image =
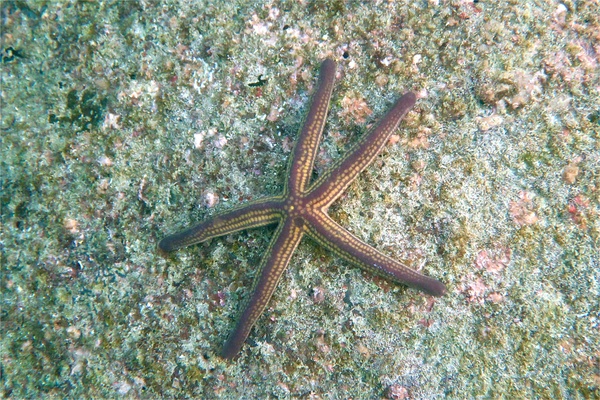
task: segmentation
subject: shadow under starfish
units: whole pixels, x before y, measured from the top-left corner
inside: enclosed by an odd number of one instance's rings
[[[402,96],[375,127],[358,141],[343,158],[339,159],[327,172],[311,183],[313,164],[325,123],[336,72],[336,63],[331,60],[324,60],[320,70],[319,84],[288,167],[288,178],[282,195],[258,200],[218,215],[184,231],[164,238],[159,244],[160,249],[167,252],[241,230],[277,223],[278,227],[260,263],[260,273],[255,277],[252,294],[234,330],[222,349],[221,357],[232,358],[237,355],[255,323],[265,308],[302,237],[306,234],[324,247],[351,263],[396,282],[400,282],[435,296],[442,296],[447,290],[441,282],[414,271],[404,263],[390,258],[356,237],[338,224],[327,215],[328,208],[343,192],[348,186],[373,160],[380,152],[405,115],[415,105],[416,97],[411,91]]]

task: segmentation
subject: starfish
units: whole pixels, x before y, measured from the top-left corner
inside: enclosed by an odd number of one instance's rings
[[[321,66],[318,86],[288,166],[288,178],[282,195],[260,199],[216,216],[184,231],[164,238],[158,245],[161,250],[167,252],[241,230],[277,223],[277,229],[260,263],[260,270],[254,281],[252,294],[235,327],[222,349],[221,356],[227,359],[235,357],[241,349],[252,328],[267,305],[296,248],[305,234],[341,258],[366,270],[435,296],[441,296],[447,291],[443,283],[412,270],[403,262],[390,258],[356,237],[329,217],[327,213],[329,207],[344,191],[349,185],[374,159],[380,152],[405,115],[415,105],[416,97],[411,91],[402,96],[374,128],[362,137],[349,151],[346,156],[338,160],[327,172],[311,182],[314,161],[325,123],[336,73],[336,63],[326,59]]]

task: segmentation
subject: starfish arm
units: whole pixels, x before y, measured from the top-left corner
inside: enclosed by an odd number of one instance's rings
[[[415,271],[404,264],[385,255],[356,237],[338,224],[325,214],[312,214],[309,220],[309,228],[307,232],[309,236],[331,251],[350,262],[366,270],[373,272],[391,280],[402,283],[435,296],[443,296],[446,291],[445,285],[438,281]]]
[[[227,359],[233,358],[238,353],[249,334],[253,326],[264,310],[270,299],[278,283],[303,235],[304,229],[300,226],[296,225],[292,219],[285,219],[279,226],[260,265],[260,271],[254,281],[253,292],[249,301],[238,321],[237,325],[222,349],[221,356]]]
[[[318,179],[311,187],[309,196],[315,200],[318,208],[326,208],[338,198],[347,187],[373,160],[379,154],[391,135],[397,128],[401,120],[414,105],[417,98],[412,92],[408,92],[400,98],[374,129],[362,137],[349,151],[347,156],[336,162],[329,171]]]
[[[202,242],[211,238],[228,234],[238,231],[271,224],[279,221],[282,217],[282,199],[278,197],[272,197],[263,199],[247,204],[224,213],[215,215],[214,217],[181,232],[166,237],[161,240],[159,244],[159,248],[164,251],[168,252],[194,244]]]
[[[309,111],[290,160],[289,169],[289,178],[287,186],[292,193],[302,193],[312,175],[314,159],[316,154],[325,123],[334,82],[335,78],[336,65],[334,61],[327,59],[321,65],[318,87],[317,91],[314,93],[312,103]]]

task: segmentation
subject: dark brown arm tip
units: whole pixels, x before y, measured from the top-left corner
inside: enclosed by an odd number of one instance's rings
[[[422,290],[429,294],[433,296],[439,297],[443,296],[447,293],[447,289],[445,285],[442,283],[438,281],[434,281],[429,284],[428,284],[427,288],[422,288]]]
[[[411,108],[415,105],[417,98],[415,93],[413,92],[408,92],[404,94],[403,97],[409,106],[409,108]]]
[[[159,251],[163,253],[167,253],[170,252],[174,250],[174,247],[172,241],[169,236],[161,240],[158,245]]]
[[[243,344],[243,342],[241,343],[235,343],[235,341],[228,340],[224,345],[220,353],[221,358],[222,358],[226,360],[232,360],[236,358],[239,354],[240,351]]]
[[[335,61],[334,61],[330,59],[324,59],[321,65],[320,74],[331,73],[335,73],[336,65]]]

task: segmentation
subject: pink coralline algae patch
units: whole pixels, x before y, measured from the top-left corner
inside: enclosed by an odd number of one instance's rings
[[[574,184],[578,175],[580,170],[579,171],[578,163],[582,160],[578,159],[570,163],[564,168],[563,173],[563,179],[566,183],[570,184]]]
[[[512,218],[514,222],[521,226],[528,225],[532,225],[536,223],[539,219],[536,214],[533,210],[533,202],[532,200],[533,196],[529,193],[525,191],[521,191],[519,194],[519,201],[511,201],[509,205],[509,213]]]
[[[462,280],[461,288],[458,290],[462,293],[466,295],[467,302],[471,303],[475,303],[482,304],[485,302],[485,295],[489,288],[481,277],[475,277],[470,274]]]
[[[413,149],[428,149],[430,146],[428,139],[432,132],[433,131],[429,128],[421,126],[418,129],[416,136],[408,140],[409,141],[405,144],[409,147]]]
[[[484,269],[491,273],[498,273],[502,271],[510,262],[511,258],[511,251],[508,247],[503,247],[496,250],[488,251],[490,250],[483,250],[479,252],[475,260],[475,266],[479,269]]]
[[[120,122],[119,124],[120,115],[108,112],[105,117],[105,118],[103,125],[103,129],[105,130],[110,129],[117,129],[115,130],[121,129]]]
[[[79,222],[76,220],[72,218],[68,218],[63,221],[63,227],[71,234],[75,234],[79,233]]]
[[[386,394],[386,398],[388,399],[399,400],[409,399],[410,395],[406,387],[394,384],[387,388]]]
[[[354,121],[352,122],[361,124],[365,122],[366,118],[367,117],[372,114],[372,110],[368,106],[365,100],[360,96],[356,94],[352,93],[343,97],[341,102],[343,110],[340,114],[343,119],[347,122]]]
[[[207,208],[213,208],[219,201],[219,196],[211,191],[208,191],[204,194],[203,203]]]
[[[516,71],[509,74],[505,77],[505,81],[511,85],[516,93],[512,96],[506,98],[507,102],[514,109],[519,108],[540,96],[542,92],[542,86],[546,80],[546,76],[541,72],[532,73],[525,71]]]
[[[575,222],[580,229],[585,230],[587,227],[587,223],[591,216],[591,213],[589,209],[590,201],[583,195],[579,194],[573,198],[567,207],[568,212],[572,221]]]
[[[492,249],[485,249],[480,251],[473,262],[476,269],[489,273],[496,276],[496,278],[492,277],[491,281],[484,276],[481,276],[482,272],[477,272],[469,274],[463,278],[459,290],[460,293],[464,294],[468,303],[484,304],[486,301],[494,303],[499,303],[504,300],[504,296],[497,291],[494,287],[498,281],[501,273],[508,265],[511,260],[511,249],[507,247],[502,246]],[[488,281],[492,282],[491,286]]]
[[[487,299],[493,303],[498,304],[496,303],[500,303],[504,301],[504,297],[502,294],[495,292],[493,292],[488,295]]]
[[[496,304],[504,301],[504,295],[494,290],[486,282],[482,277],[476,277],[471,274],[464,278],[463,277],[459,292],[464,294],[468,303],[474,303],[482,305],[487,301]]]

